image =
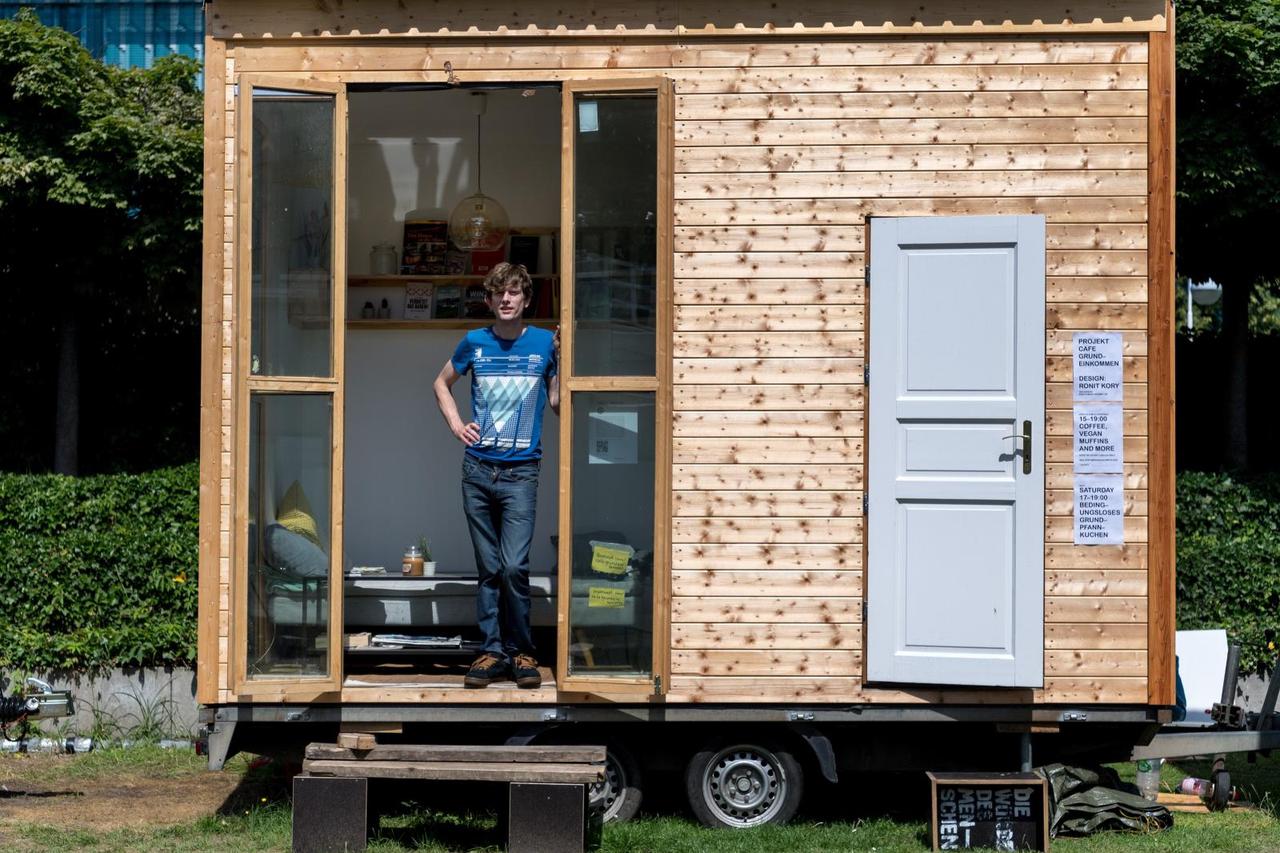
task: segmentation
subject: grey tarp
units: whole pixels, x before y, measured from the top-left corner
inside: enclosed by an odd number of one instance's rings
[[[1140,796],[1134,786],[1122,783],[1114,769],[1072,767],[1061,764],[1051,764],[1034,770],[1048,781],[1050,789],[1051,836],[1066,835],[1083,836],[1102,830],[1114,830],[1150,832],[1172,827],[1173,818],[1169,810]]]

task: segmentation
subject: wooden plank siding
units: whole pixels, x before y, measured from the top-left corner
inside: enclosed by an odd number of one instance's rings
[[[255,21],[245,2],[224,3],[211,31],[229,37],[225,67],[222,294],[218,701],[234,701],[227,678],[230,599],[235,155],[233,86],[240,71],[349,82],[444,82],[447,61],[462,82],[558,80],[666,75],[674,81],[674,175],[670,643],[669,702],[1146,703],[1148,694],[1148,517],[1152,440],[1148,412],[1150,259],[1148,168],[1151,59],[1147,32],[1001,34],[848,38],[837,32],[736,33],[736,40],[678,41],[655,33],[644,39],[597,32],[577,38],[469,39],[457,34],[418,35],[414,41],[336,37],[312,5],[284,4],[296,17],[272,9]],[[863,515],[867,292],[864,282],[867,216],[1041,213],[1047,218],[1045,684],[1040,690],[877,688],[863,685]],[[1125,332],[1125,546],[1081,548],[1071,545],[1071,334],[1100,328]],[[348,688],[344,700],[394,701],[395,690],[373,698]]]
[[[861,371],[866,342],[865,225],[867,215],[1043,213],[1047,217],[1047,429],[1045,686],[1039,691],[1004,693],[1004,700],[1142,702],[1146,692],[1147,382],[1147,77],[1143,69],[1110,58],[1092,63],[1011,67],[802,67],[765,78],[758,72],[712,90],[725,74],[705,69],[687,85],[676,71],[675,399],[672,701],[1001,701],[1001,693],[966,690],[896,691],[862,687],[862,496],[865,417]],[[1092,328],[1125,330],[1126,547],[1078,548],[1071,544],[1071,333]],[[802,54],[820,61],[839,52],[823,47]]]

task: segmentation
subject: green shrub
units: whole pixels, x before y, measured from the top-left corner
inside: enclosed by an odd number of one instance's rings
[[[1233,475],[1184,472],[1177,479],[1177,625],[1179,629],[1226,628],[1230,641],[1241,645],[1241,671],[1266,672],[1275,662],[1280,631],[1280,476],[1241,478]]]
[[[0,667],[32,670],[55,669],[89,670],[116,665],[185,665],[195,661],[197,611],[198,465],[192,464],[140,474],[118,474],[78,478],[53,475],[0,474]]]

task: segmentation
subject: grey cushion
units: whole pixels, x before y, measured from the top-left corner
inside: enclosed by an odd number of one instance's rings
[[[328,576],[330,568],[329,557],[322,549],[309,539],[278,524],[271,524],[266,531],[266,546],[272,565],[297,577],[310,578]]]

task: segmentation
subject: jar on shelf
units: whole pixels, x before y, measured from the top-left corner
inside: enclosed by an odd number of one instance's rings
[[[370,253],[370,275],[392,275],[398,272],[398,255],[395,245],[391,243],[380,243],[374,245]]]

